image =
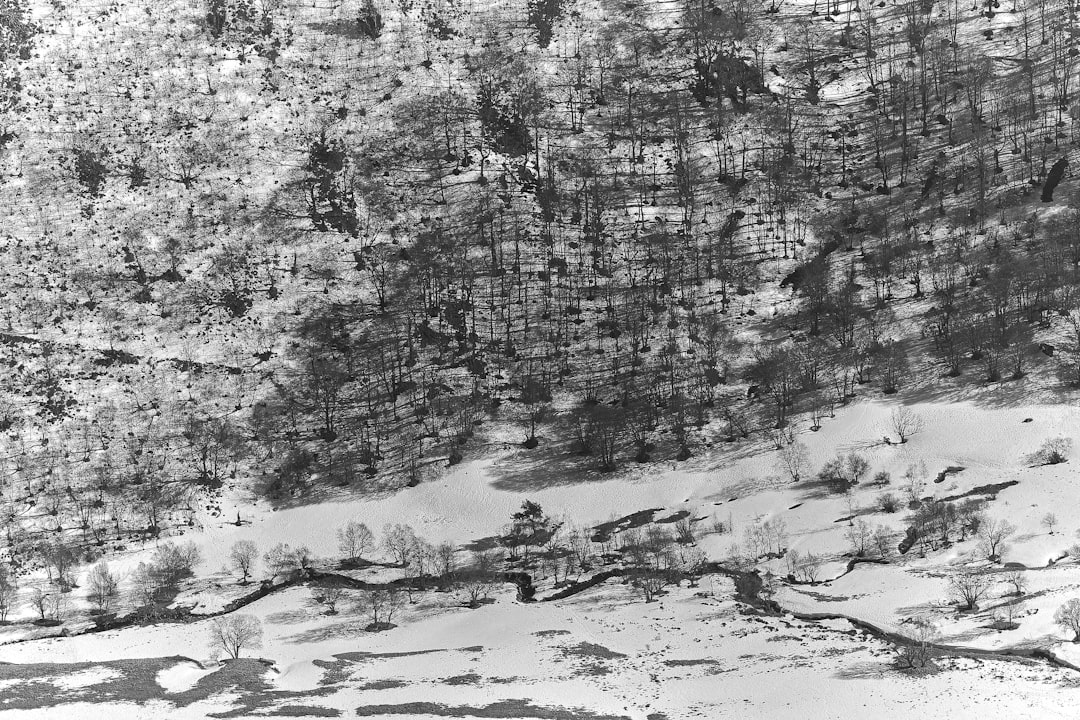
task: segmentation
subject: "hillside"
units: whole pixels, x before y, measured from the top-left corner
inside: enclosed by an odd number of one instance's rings
[[[787,0],[505,0],[202,0],[147,2],[0,0],[0,363],[0,561],[0,661],[72,663],[62,672],[124,680],[103,695],[75,690],[42,708],[40,667],[0,668],[0,707],[33,713],[68,704],[159,702],[176,675],[176,712],[225,712],[230,687],[244,687],[239,715],[327,696],[326,712],[503,717],[687,717],[760,701],[752,717],[808,716],[798,697],[764,698],[753,668],[814,691],[826,717],[854,712],[863,691],[837,689],[854,676],[896,708],[917,683],[1004,703],[979,668],[1021,689],[1013,714],[1063,712],[1043,683],[1069,683],[1080,658],[1056,617],[1076,586],[1069,475],[1080,374],[1080,206],[1069,162],[1079,139],[1076,8],[1053,0],[986,2]],[[434,661],[424,701],[397,668],[359,711],[352,652],[459,652],[485,612],[514,633],[485,641],[479,655]],[[488,675],[563,627],[618,666],[542,684],[542,675],[442,683],[478,662]],[[207,663],[204,629],[244,611],[260,620],[273,679],[257,665]],[[702,656],[664,633],[723,617],[715,642],[741,637],[746,655]],[[670,668],[746,674],[721,693]],[[237,582],[236,542],[255,547]],[[377,597],[404,615],[380,621]],[[375,532],[359,553],[356,522]],[[622,622],[633,640],[607,642]],[[338,533],[352,521],[352,552]]]

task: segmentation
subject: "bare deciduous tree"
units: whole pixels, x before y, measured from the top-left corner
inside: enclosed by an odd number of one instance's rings
[[[845,536],[849,543],[853,554],[857,557],[865,557],[872,545],[873,539],[873,534],[870,526],[864,519],[859,519],[851,524],[845,532]]]
[[[339,585],[327,585],[325,586],[312,588],[312,598],[319,604],[325,606],[327,615],[333,615],[337,613],[337,605],[343,598],[345,594],[344,588]]]
[[[1006,540],[1014,533],[1016,528],[1007,521],[987,518],[979,524],[977,533],[980,540],[981,548],[988,559],[998,563],[1006,547]]]
[[[229,617],[214,619],[210,629],[210,640],[212,648],[224,650],[230,658],[237,659],[245,648],[252,649],[261,647],[262,635],[262,627],[260,622],[256,617],[249,615],[234,615]]]
[[[388,525],[384,528],[382,545],[384,550],[392,556],[394,562],[400,567],[405,568],[410,564],[416,545],[417,537],[411,526],[400,524]]]
[[[92,568],[88,577],[88,597],[99,612],[104,613],[108,612],[110,605],[119,594],[119,580],[110,570],[106,561],[101,561]]]
[[[810,470],[810,458],[808,450],[804,443],[797,441],[786,446],[779,450],[777,461],[778,468],[790,478],[792,482],[799,482]]]
[[[1072,598],[1059,607],[1055,613],[1054,617],[1054,621],[1065,630],[1072,632],[1074,636],[1072,641],[1075,643],[1080,643],[1080,598]]]
[[[908,637],[909,642],[896,647],[897,656],[896,661],[899,668],[910,669],[924,667],[929,660],[932,643],[938,632],[932,623],[927,618],[915,617],[910,622],[910,629],[905,633]]]
[[[1027,583],[1026,577],[1022,570],[1013,570],[1005,574],[1005,581],[1012,586],[1013,590],[1012,594],[1016,596],[1020,596],[1024,594]]]
[[[345,560],[351,563],[355,563],[374,547],[374,536],[371,530],[363,523],[356,521],[349,521],[346,525],[338,529],[337,534],[340,550]]]
[[[890,416],[891,425],[893,430],[898,437],[901,444],[905,443],[909,437],[919,432],[922,428],[922,418],[906,406],[901,406],[894,409]]]
[[[0,584],[0,623],[6,623],[8,615],[15,606],[17,598],[17,592],[15,587],[6,581]]]
[[[460,581],[460,586],[466,595],[468,608],[478,608],[482,601],[487,599],[491,587],[495,580],[496,572],[496,555],[491,551],[475,551],[472,556],[472,561],[469,567],[459,573]]]
[[[1058,519],[1054,513],[1046,513],[1041,520],[1042,525],[1047,528],[1049,534],[1054,534],[1054,527],[1058,524]]]
[[[256,560],[258,556],[258,550],[254,542],[248,541],[237,541],[232,546],[230,550],[229,559],[232,565],[241,575],[240,585],[247,584]]]
[[[951,577],[949,583],[950,594],[958,601],[963,603],[963,609],[970,610],[976,609],[979,601],[985,596],[989,589],[990,583],[988,576],[984,574],[975,572],[960,572]]]
[[[404,604],[399,590],[392,588],[376,588],[365,591],[361,604],[371,621],[366,629],[373,632],[391,627],[392,619]]]

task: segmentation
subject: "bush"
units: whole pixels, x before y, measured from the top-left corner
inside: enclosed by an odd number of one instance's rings
[[[170,543],[160,546],[154,553],[151,559],[151,568],[157,582],[162,587],[175,587],[180,580],[191,575],[195,566],[201,559],[201,555],[197,547],[191,541],[180,546],[176,546]]]
[[[881,512],[888,513],[895,513],[899,508],[899,500],[893,493],[886,493],[879,497],[878,505]]]
[[[818,473],[818,479],[829,487],[832,492],[841,493],[846,491],[849,486],[849,482],[845,472],[843,458],[839,457],[827,462]]]
[[[1071,448],[1072,443],[1071,439],[1063,437],[1047,439],[1043,444],[1040,449],[1036,454],[1036,460],[1042,464],[1050,465],[1063,463],[1067,461]]]

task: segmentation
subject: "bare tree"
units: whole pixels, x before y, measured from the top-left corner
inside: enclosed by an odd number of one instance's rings
[[[129,593],[131,602],[139,608],[151,611],[157,601],[160,585],[151,565],[141,561],[131,575]]]
[[[1054,528],[1059,521],[1054,513],[1046,513],[1041,520],[1042,525],[1047,528],[1049,534],[1054,534]]]
[[[106,561],[101,561],[91,569],[88,578],[88,597],[99,612],[104,613],[108,612],[110,605],[119,595],[119,580],[110,570]]]
[[[246,648],[252,649],[261,647],[263,630],[260,622],[256,617],[249,615],[233,615],[228,617],[215,619],[210,627],[210,640],[212,648],[224,650],[230,658],[235,659],[239,658],[242,650]]]
[[[403,605],[403,601],[400,592],[395,588],[374,588],[363,593],[362,606],[371,621],[366,630],[373,631],[388,629],[391,625],[393,618]]]
[[[927,471],[924,463],[916,464],[912,463],[907,468],[904,475],[906,482],[905,489],[909,502],[913,505],[917,504],[921,502],[927,475]]]
[[[963,603],[963,609],[972,610],[976,608],[979,601],[985,596],[989,589],[990,583],[988,576],[984,574],[975,572],[960,572],[951,577],[949,583],[950,594],[958,601]]]
[[[50,592],[40,585],[36,585],[31,589],[30,600],[31,606],[38,612],[40,621],[44,622],[48,617],[54,598],[54,593]]]
[[[319,604],[325,606],[327,615],[333,615],[337,613],[337,604],[341,601],[345,594],[344,588],[339,585],[329,585],[321,587],[316,587],[312,588],[312,598]]]
[[[858,453],[849,453],[845,459],[846,468],[851,485],[858,484],[870,469],[869,463],[865,457]]]
[[[1024,594],[1027,583],[1026,577],[1022,570],[1012,570],[1005,574],[1005,581],[1012,586],[1013,590],[1012,594],[1016,596],[1020,596]]]
[[[268,571],[271,573],[271,581],[280,575],[286,577],[297,571],[299,567],[296,554],[287,543],[278,543],[265,553],[263,559]]]
[[[432,561],[440,581],[440,589],[444,591],[449,590],[453,583],[455,578],[457,567],[457,548],[451,543],[445,542],[435,546]]]
[[[896,649],[897,655],[896,661],[899,668],[910,669],[924,667],[929,660],[933,640],[938,634],[937,630],[927,618],[915,617],[910,622],[910,629],[906,633],[909,643],[898,645]]]
[[[8,615],[16,605],[17,599],[17,588],[5,579],[3,582],[0,582],[0,623],[6,623]]]
[[[1054,616],[1054,622],[1067,631],[1071,631],[1074,636],[1072,641],[1076,643],[1080,642],[1080,598],[1072,598],[1058,608]]]
[[[864,519],[859,519],[850,525],[845,533],[845,536],[851,546],[852,552],[856,557],[865,557],[872,545],[873,539],[873,533],[869,524]]]
[[[374,548],[374,536],[371,530],[363,523],[356,521],[349,521],[346,525],[338,529],[337,534],[340,550],[345,560],[354,564]]]
[[[704,572],[708,562],[708,557],[700,548],[694,547],[683,547],[678,550],[676,557],[678,570],[688,579],[690,587],[697,587],[698,583]]]
[[[1006,547],[1006,541],[1017,529],[1007,521],[987,518],[979,524],[977,533],[980,540],[981,548],[988,559],[998,563]]]
[[[417,537],[411,526],[400,524],[388,525],[384,528],[382,545],[385,551],[392,556],[395,563],[400,567],[404,568],[409,565],[416,545]]]
[[[909,437],[919,432],[922,428],[922,418],[906,406],[902,406],[894,408],[890,416],[891,425],[893,430],[898,437],[901,444],[905,443]]]
[[[806,582],[817,583],[821,569],[824,563],[823,559],[814,553],[808,551],[803,557],[802,561],[799,563],[798,570]]]
[[[894,534],[892,530],[885,526],[876,526],[872,535],[872,544],[879,557],[884,560],[889,558],[894,547]]]
[[[808,449],[804,443],[797,441],[786,446],[779,450],[777,460],[777,466],[783,472],[795,483],[799,482],[810,470],[810,458]]]
[[[693,545],[696,541],[696,534],[693,524],[693,520],[689,515],[676,521],[674,525],[676,541],[681,544],[686,545]]]
[[[460,581],[460,586],[466,595],[468,608],[478,608],[482,601],[487,599],[491,587],[495,580],[495,554],[491,551],[475,551],[472,556],[472,561],[469,567],[459,573]]]
[[[230,550],[229,559],[232,565],[242,576],[240,582],[241,585],[247,584],[258,555],[258,547],[251,541],[237,541],[232,546]]]

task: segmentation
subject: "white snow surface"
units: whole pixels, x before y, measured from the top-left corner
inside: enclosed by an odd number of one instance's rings
[[[304,586],[279,591],[243,608],[264,623],[263,647],[251,652],[272,661],[268,692],[307,698],[303,703],[353,714],[357,707],[414,702],[470,707],[525,698],[535,706],[576,708],[636,720],[661,711],[669,717],[717,717],[733,711],[748,718],[844,718],[888,707],[890,717],[1065,717],[1076,701],[1075,673],[1041,663],[989,658],[941,660],[936,674],[914,677],[892,670],[890,645],[855,631],[843,620],[819,623],[741,615],[729,581],[711,576],[694,589],[682,586],[657,603],[643,604],[630,587],[611,581],[565,601],[522,605],[506,587],[491,605],[468,611],[453,594],[428,593],[394,620],[397,628],[376,634],[364,631],[367,619],[347,601],[337,616],[324,616]],[[429,540],[461,543],[496,534],[525,497],[540,502],[550,514],[576,524],[590,524],[650,507],[734,522],[734,535],[707,535],[698,543],[712,558],[724,557],[747,525],[761,518],[783,518],[790,532],[789,547],[831,557],[817,586],[781,584],[776,599],[792,611],[843,614],[900,632],[912,615],[930,616],[946,643],[975,648],[1041,646],[1077,663],[1080,653],[1052,620],[1057,606],[1080,591],[1080,566],[1065,558],[1047,567],[1075,541],[1077,520],[1066,511],[1080,500],[1080,486],[1071,481],[1071,464],[1033,467],[1027,457],[1048,437],[1067,436],[1080,443],[1077,409],[1063,405],[999,407],[983,398],[960,402],[913,402],[912,407],[924,420],[924,429],[903,445],[883,443],[895,401],[863,401],[841,410],[817,432],[801,431],[816,467],[838,452],[858,451],[895,479],[886,491],[863,482],[853,493],[858,514],[872,523],[902,529],[905,513],[884,514],[873,509],[882,491],[900,492],[896,481],[910,463],[924,461],[931,477],[924,492],[937,497],[959,495],[976,486],[1018,480],[989,503],[989,514],[1018,526],[1003,560],[1027,565],[1028,589],[1015,614],[1016,630],[989,630],[994,611],[1010,600],[1003,583],[995,584],[977,613],[959,613],[948,591],[948,577],[966,566],[1000,574],[1003,568],[983,560],[972,539],[920,558],[913,552],[886,565],[859,565],[845,575],[847,500],[780,478],[773,450],[718,446],[706,458],[565,482],[562,478],[529,474],[527,450],[506,449],[458,466],[438,480],[402,492],[283,509],[241,511],[248,525],[209,524],[184,536],[202,548],[201,578],[178,603],[196,598],[208,610],[244,590],[224,568],[229,545],[244,538],[264,548],[278,541],[308,546],[325,559],[336,555],[335,528],[352,518],[378,529],[388,522],[408,522]],[[163,624],[0,645],[0,662],[104,662],[180,654],[205,664],[178,662],[156,675],[164,697],[189,690],[219,669],[209,656],[208,620],[187,624]],[[236,693],[223,692],[183,707],[69,704],[40,710],[10,711],[10,717],[49,717],[56,712],[115,718],[148,716],[152,709],[169,707],[167,717],[193,717],[240,702]],[[626,657],[582,659],[573,653],[586,642]],[[99,676],[84,670],[55,682],[73,687]],[[1061,519],[1052,536],[1040,521],[1050,509]],[[149,547],[126,556],[119,565],[132,565],[153,550]],[[936,472],[955,465],[966,468],[934,484]],[[334,684],[327,663],[354,679]],[[762,565],[783,576],[783,560]]]

